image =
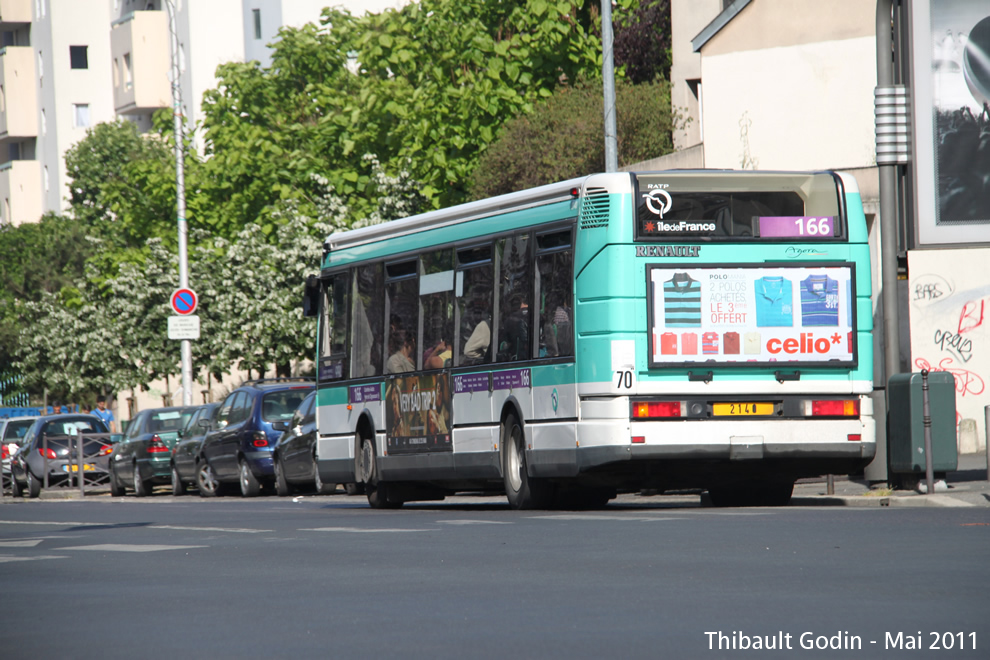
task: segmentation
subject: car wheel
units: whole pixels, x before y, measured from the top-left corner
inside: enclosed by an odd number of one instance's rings
[[[514,414],[509,414],[501,429],[502,463],[504,486],[510,506],[514,509],[545,509],[550,507],[555,495],[553,485],[539,479],[534,479],[528,475],[525,452],[525,437],[522,429]]]
[[[253,475],[246,460],[241,460],[239,472],[239,480],[242,496],[247,497],[256,497],[260,492],[260,483],[257,478]]]
[[[315,456],[313,458],[314,482],[316,493],[320,495],[328,495],[333,494],[336,490],[336,484],[332,483],[328,484],[323,482],[319,473],[319,470]]]
[[[111,463],[110,470],[109,480],[111,496],[118,497],[125,495],[125,489],[120,484],[118,480],[115,466]]]
[[[220,495],[221,485],[213,469],[204,458],[197,465],[197,484],[199,491],[200,497],[216,497]]]
[[[19,498],[23,497],[23,490],[18,480],[12,471],[10,475],[11,481],[12,497]]]
[[[31,498],[38,498],[42,488],[42,483],[33,474],[29,467],[26,471],[28,496]]]
[[[171,488],[173,496],[180,496],[186,494],[186,485],[182,480],[174,463],[171,465],[171,479],[172,481]]]
[[[292,489],[286,480],[284,473],[284,469],[281,461],[275,460],[275,486],[277,495],[283,497],[288,496],[292,494]]]
[[[150,495],[152,491],[152,486],[150,482],[142,479],[140,471],[135,463],[133,466],[133,475],[132,479],[135,496],[140,497],[144,497]]]
[[[345,491],[348,496],[356,496],[364,494],[364,489],[363,484],[357,483],[345,483],[344,486]]]

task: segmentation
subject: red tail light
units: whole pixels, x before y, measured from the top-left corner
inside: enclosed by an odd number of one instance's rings
[[[105,445],[101,447],[98,453],[101,456],[106,456],[111,454],[113,449],[113,445]]]
[[[665,402],[633,402],[633,418],[639,418],[676,417],[682,417],[681,401],[669,401]]]
[[[49,459],[56,459],[57,456],[54,450],[50,448],[47,449],[40,447],[38,449],[39,454]]]
[[[4,443],[0,449],[0,457],[4,460],[8,459],[10,455],[10,453],[7,446]]]
[[[170,451],[169,447],[164,443],[160,437],[156,433],[151,439],[147,451],[150,453],[166,453]]]
[[[260,431],[254,433],[252,444],[254,447],[259,448],[267,447],[269,444],[267,437],[265,433]]]
[[[847,417],[858,417],[860,412],[859,400],[812,400],[812,416]]]

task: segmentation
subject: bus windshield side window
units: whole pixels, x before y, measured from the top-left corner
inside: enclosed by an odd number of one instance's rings
[[[387,278],[386,291],[386,311],[389,320],[388,341],[388,356],[385,367],[385,373],[405,373],[417,370],[418,340],[418,325],[419,289],[416,265],[416,260],[395,264],[387,264],[386,269]]]
[[[384,279],[383,266],[379,263],[355,268],[354,289],[352,302],[351,357],[351,378],[357,378],[381,375],[384,363],[384,301],[381,293],[384,288]]]
[[[489,362],[491,358],[490,346],[492,335],[492,322],[494,291],[492,255],[491,244],[483,246],[459,250],[456,292],[457,296],[457,340],[456,365],[473,365]]]
[[[573,250],[570,244],[570,229],[538,237],[537,272],[537,300],[539,307],[539,357],[572,356],[574,352],[573,327]]]
[[[453,250],[448,248],[422,254],[420,262],[421,271],[419,280],[422,327],[422,369],[438,369],[451,365],[453,338],[453,303],[454,283]]]
[[[324,297],[324,307],[323,329],[321,345],[321,357],[335,356],[345,353],[346,346],[348,285],[349,280],[348,273],[340,273],[328,279]]]
[[[530,311],[533,288],[532,262],[530,248],[530,238],[528,234],[521,234],[496,241],[499,273],[499,286],[498,329],[497,340],[498,344],[497,361],[511,361],[526,360],[531,357],[531,335],[532,316]]]

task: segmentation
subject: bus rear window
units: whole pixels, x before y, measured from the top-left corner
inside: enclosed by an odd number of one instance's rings
[[[830,174],[784,174],[755,178],[753,173],[729,172],[701,177],[697,173],[678,172],[640,176],[637,181],[636,241],[688,240],[693,241],[815,241],[844,239],[845,233],[836,181]]]

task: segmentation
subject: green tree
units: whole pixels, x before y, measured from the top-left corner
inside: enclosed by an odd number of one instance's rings
[[[604,129],[602,89],[599,83],[587,83],[562,90],[549,99],[534,113],[520,116],[506,123],[498,141],[482,156],[474,175],[471,193],[477,199],[542,185],[605,170]],[[618,81],[616,88],[618,156],[620,166],[669,153],[672,149],[672,123],[669,86],[666,82],[632,85]]]

